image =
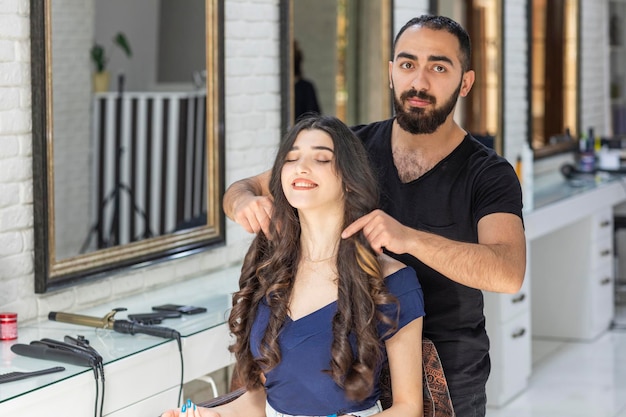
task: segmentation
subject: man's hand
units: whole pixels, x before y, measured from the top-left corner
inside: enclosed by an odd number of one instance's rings
[[[383,249],[396,254],[409,254],[453,281],[474,288],[487,291],[507,293],[515,293],[519,290],[523,282],[526,264],[526,245],[522,221],[518,216],[508,213],[495,213],[484,216],[478,223],[478,243],[459,242],[429,232],[421,231],[403,225],[381,210],[375,210],[358,219],[343,231],[342,238],[347,238],[362,230],[367,240],[375,251],[382,253]]]
[[[347,238],[362,230],[366,238],[374,250],[379,253],[383,253],[383,248],[391,252],[398,254],[410,253],[411,237],[411,233],[412,229],[405,226],[381,210],[375,210],[357,219],[342,232],[342,238]]]
[[[269,227],[273,206],[273,200],[268,196],[251,196],[240,197],[238,204],[233,207],[233,220],[250,233],[257,233],[262,230],[269,237]]]
[[[223,208],[225,213],[229,218],[237,223],[250,233],[257,233],[262,230],[269,237],[269,226],[272,213],[273,203],[269,190],[269,184],[271,171],[267,171],[255,176],[237,181],[230,186],[225,192],[223,202]]]

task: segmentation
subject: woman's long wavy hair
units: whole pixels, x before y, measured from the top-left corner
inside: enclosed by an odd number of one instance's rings
[[[297,210],[291,206],[284,195],[281,183],[281,171],[287,154],[291,149],[299,133],[305,130],[322,130],[332,138],[334,145],[334,168],[343,182],[344,196],[344,228],[358,218],[376,208],[378,204],[377,180],[370,166],[367,154],[361,142],[346,125],[334,117],[312,116],[300,120],[287,134],[279,147],[271,175],[270,189],[274,202],[269,238],[260,232],[254,240],[244,260],[239,284],[241,289],[234,294],[229,326],[236,342],[229,349],[236,355],[238,376],[250,389],[261,385],[261,373],[275,367],[281,360],[278,338],[287,315],[292,288],[301,257],[300,238],[301,229]],[[362,400],[372,392],[375,376],[382,359],[382,347],[377,330],[377,324],[382,321],[394,330],[397,319],[383,316],[378,306],[398,302],[384,287],[381,270],[376,254],[360,231],[348,239],[340,239],[336,268],[338,275],[338,308],[333,320],[333,339],[328,372],[336,383],[344,388],[349,399]],[[250,335],[259,302],[264,299],[270,308],[271,314],[260,348],[261,356],[257,361],[253,358],[250,347]],[[351,337],[357,341],[354,353],[350,342]]]

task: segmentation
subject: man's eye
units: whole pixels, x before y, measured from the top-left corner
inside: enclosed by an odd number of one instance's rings
[[[412,68],[412,64],[409,62],[405,62],[400,64],[400,68],[404,69],[408,69]]]
[[[435,67],[433,68],[435,72],[439,72],[439,73],[447,71],[445,67],[440,65],[435,65],[437,66],[433,66]]]

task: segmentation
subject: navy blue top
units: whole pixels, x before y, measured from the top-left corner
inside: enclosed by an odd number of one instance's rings
[[[337,385],[330,375],[322,371],[330,369],[332,336],[332,321],[337,309],[337,302],[335,301],[295,321],[287,317],[279,336],[279,345],[281,353],[281,362],[273,369],[265,373],[267,400],[277,412],[294,415],[329,415],[335,413],[340,414],[351,411],[358,411],[372,407],[380,396],[380,387],[376,377],[373,391],[369,397],[360,402],[349,400],[341,387]],[[406,267],[385,278],[387,290],[397,298],[400,309],[397,328],[399,329],[425,314],[422,290],[414,269]],[[270,309],[263,301],[259,306],[251,331],[251,351],[255,358],[260,357],[259,347],[269,319]],[[396,304],[383,306],[380,311],[392,318],[396,317]],[[393,333],[385,335],[389,328],[381,323],[377,328],[382,341],[392,337]]]

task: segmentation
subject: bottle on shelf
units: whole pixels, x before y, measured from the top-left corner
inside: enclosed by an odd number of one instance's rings
[[[579,167],[580,171],[590,173],[594,172],[595,166],[594,139],[594,130],[591,126],[588,131],[588,135],[582,132],[579,142]]]

